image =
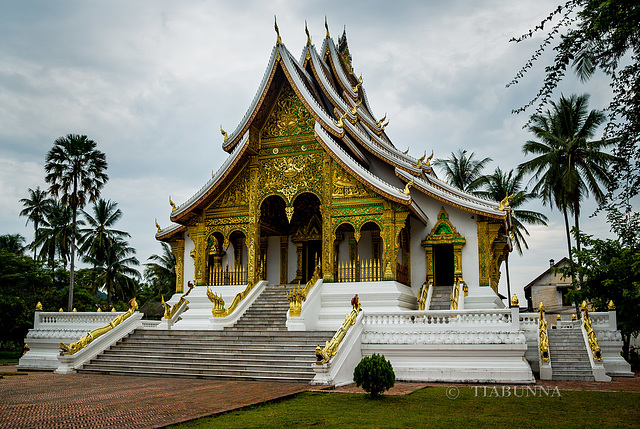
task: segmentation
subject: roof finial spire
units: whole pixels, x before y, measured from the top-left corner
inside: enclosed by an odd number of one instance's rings
[[[330,38],[329,28],[328,25],[327,21],[327,17],[325,15],[325,24],[326,34],[326,38]]]
[[[228,134],[222,127],[222,125],[220,125],[220,129],[221,133],[224,137],[224,143],[226,143],[227,142],[229,138]]]
[[[311,44],[311,39],[307,24],[307,22],[305,19],[305,31],[307,38],[307,46],[310,46]]]
[[[276,45],[281,45],[282,43],[281,37],[280,36],[279,29],[277,23],[277,18],[274,14],[274,27],[277,34],[277,38]]]

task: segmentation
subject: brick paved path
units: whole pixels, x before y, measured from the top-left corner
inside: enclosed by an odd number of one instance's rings
[[[301,383],[294,383],[200,380],[190,379],[117,376],[82,374],[60,375],[49,373],[30,372],[29,375],[6,377],[0,380],[0,428],[145,428],[160,427],[287,396],[306,390],[308,385]]]

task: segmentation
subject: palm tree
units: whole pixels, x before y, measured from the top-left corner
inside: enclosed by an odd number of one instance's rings
[[[44,225],[38,231],[35,239],[28,247],[34,250],[40,249],[38,257],[47,260],[49,265],[53,265],[57,256],[65,262],[65,267],[69,258],[73,234],[72,221],[72,216],[70,208],[55,201],[49,206]]]
[[[19,234],[7,234],[3,235],[0,235],[0,251],[4,251],[16,254],[22,255],[25,248],[24,246],[25,238]]]
[[[45,167],[46,174],[45,181],[50,184],[49,192],[54,196],[60,196],[61,203],[69,207],[72,213],[72,231],[76,230],[78,209],[83,208],[87,201],[94,202],[99,198],[100,191],[109,178],[105,172],[107,165],[105,154],[95,149],[97,144],[85,135],[68,134],[67,136],[56,139],[51,150],[47,153]],[[72,238],[70,257],[70,280],[68,310],[71,311],[73,304],[73,297],[75,250],[75,234]]]
[[[93,286],[93,293],[96,293],[98,289],[106,290],[108,306],[117,294],[123,301],[135,295],[137,291],[137,284],[136,280],[140,277],[140,273],[133,267],[139,265],[139,262],[135,256],[136,251],[125,241],[120,239],[111,240],[103,261],[99,261],[89,255],[83,258],[84,262],[93,264],[96,276]]]
[[[176,276],[175,269],[176,261],[169,245],[165,243],[160,243],[162,246],[162,255],[153,254],[147,259],[154,262],[143,264],[146,266],[144,275],[147,280],[156,294],[166,295],[175,292],[176,282]]]
[[[515,248],[521,256],[523,253],[523,247],[529,249],[524,236],[530,236],[524,224],[532,225],[547,225],[548,218],[544,214],[534,211],[518,209],[523,205],[533,199],[537,198],[537,195],[522,188],[523,177],[522,172],[515,172],[511,169],[507,174],[498,167],[492,175],[485,176],[485,189],[476,192],[478,195],[489,200],[496,201],[500,201],[508,195],[513,195],[509,203],[512,211],[513,237],[513,243]]]
[[[600,183],[610,188],[613,184],[610,166],[618,162],[618,158],[602,151],[614,142],[603,140],[590,141],[606,118],[603,112],[598,110],[588,111],[588,94],[579,96],[575,94],[566,99],[563,95],[558,102],[551,102],[552,109],[542,114],[535,114],[531,116],[532,124],[529,129],[540,141],[527,141],[523,147],[525,155],[531,153],[539,156],[520,165],[519,169],[524,173],[533,173],[532,181],[537,181],[532,191],[541,195],[544,204],[553,204],[563,212],[570,260],[572,255],[568,211],[574,215],[574,226],[579,229],[580,204],[583,199],[589,197],[589,191],[600,205],[605,202],[605,194],[601,188]],[[578,239],[575,246],[580,250],[580,244]]]
[[[445,176],[448,183],[457,188],[469,193],[474,193],[485,183],[485,177],[481,174],[484,167],[493,160],[488,157],[481,160],[475,160],[473,151],[467,158],[467,150],[459,150],[457,154],[452,152],[449,159],[435,159],[434,164],[444,170]]]
[[[37,238],[40,224],[43,224],[48,226],[46,222],[47,213],[51,205],[54,201],[46,191],[41,190],[38,185],[35,190],[28,188],[29,197],[18,200],[23,204],[24,208],[18,215],[28,217],[25,225],[32,221],[34,227],[34,243]],[[36,253],[37,249],[34,246],[34,261],[36,258]]]
[[[527,202],[538,197],[533,193],[528,192],[526,188],[522,189],[523,176],[521,172],[515,173],[513,169],[507,173],[503,172],[498,166],[492,175],[485,176],[485,189],[477,192],[478,195],[493,201],[500,201],[507,196],[511,196],[510,202],[513,230],[512,242],[519,254],[523,255],[523,247],[528,248],[524,235],[530,236],[524,224],[537,225],[547,225],[548,218],[543,214],[533,211],[517,209]],[[509,270],[509,254],[507,253],[505,260],[505,267],[507,278],[507,290],[508,300],[511,296]]]
[[[111,242],[118,239],[122,239],[130,237],[129,233],[112,228],[115,224],[122,216],[121,210],[117,208],[117,203],[110,200],[99,199],[92,207],[94,216],[82,210],[88,227],[80,230],[81,234],[79,245],[79,253],[92,256],[96,261],[104,261]]]

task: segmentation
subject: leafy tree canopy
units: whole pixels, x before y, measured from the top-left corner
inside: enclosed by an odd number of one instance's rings
[[[627,162],[614,172],[621,191],[619,196],[621,204],[629,210],[629,198],[638,194],[640,187],[640,99],[639,91],[640,87],[640,3],[636,0],[570,0],[555,9],[537,26],[521,36],[511,40],[518,43],[530,38],[537,33],[546,31],[544,40],[507,86],[517,84],[545,51],[551,48],[555,51],[552,63],[546,66],[542,87],[531,101],[513,112],[519,113],[536,104],[536,114],[542,114],[544,106],[549,102],[554,91],[565,77],[568,68],[572,68],[581,80],[586,81],[598,69],[610,77],[610,85],[613,91],[613,99],[606,112],[609,118],[604,137],[616,142],[615,154]]]

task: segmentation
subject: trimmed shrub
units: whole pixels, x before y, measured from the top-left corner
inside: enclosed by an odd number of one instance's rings
[[[354,371],[353,380],[359,388],[360,386],[374,398],[395,385],[395,375],[391,363],[386,360],[384,356],[375,353],[369,357],[364,357],[356,367]]]

